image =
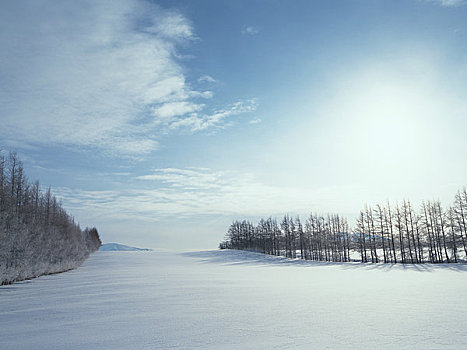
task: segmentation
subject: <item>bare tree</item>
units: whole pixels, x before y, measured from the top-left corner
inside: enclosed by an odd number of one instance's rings
[[[431,263],[454,262],[460,261],[459,248],[463,249],[467,260],[467,233],[466,229],[467,193],[465,188],[456,194],[453,206],[446,211],[443,210],[439,201],[423,201],[418,214],[414,209],[410,201],[404,200],[401,206],[395,204],[394,211],[388,201],[384,207],[378,204],[374,209],[366,205],[357,218],[355,227],[351,231],[346,220],[338,214],[317,215],[311,212],[303,227],[299,216],[294,219],[285,214],[279,226],[275,218],[260,219],[256,227],[248,221],[234,221],[228,230],[225,241],[220,244],[220,248],[247,249],[273,255],[283,255],[289,258],[296,258],[298,248],[302,259],[324,261],[351,261],[352,252],[359,253],[361,262],[383,263],[423,263],[427,261]],[[37,185],[22,186],[23,195],[22,206],[35,206]],[[48,207],[54,214],[59,206],[47,193],[41,197],[46,218]],[[56,221],[53,213],[52,224]]]
[[[52,195],[50,188],[45,195],[40,190],[39,183],[29,184],[25,175],[23,165],[15,153],[10,153],[7,159],[0,153],[0,285],[38,276],[67,270],[77,267],[90,253],[98,249],[101,243],[96,229],[82,231],[72,218],[63,208],[61,203]]]

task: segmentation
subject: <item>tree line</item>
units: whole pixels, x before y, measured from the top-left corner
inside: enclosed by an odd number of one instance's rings
[[[224,241],[218,246],[223,249],[253,250],[267,254],[308,260],[341,262],[356,261],[378,263],[456,263],[467,258],[467,192],[465,187],[456,193],[454,203],[445,210],[439,201],[424,201],[417,212],[408,199],[392,207],[389,202],[371,207],[367,205],[360,212],[353,229],[350,228],[345,218],[337,214],[320,215],[311,213],[303,225],[299,217],[284,216],[279,223],[276,218],[261,219],[256,225],[247,220],[240,221],[236,220],[229,227]]]
[[[83,230],[65,210],[60,202],[52,193],[50,187],[45,192],[41,189],[38,181],[29,182],[24,172],[23,165],[15,153],[11,153],[7,156],[0,151],[0,285],[31,278],[46,274],[56,273],[76,268],[93,252],[97,250],[101,244],[100,238],[96,228],[87,228]]]

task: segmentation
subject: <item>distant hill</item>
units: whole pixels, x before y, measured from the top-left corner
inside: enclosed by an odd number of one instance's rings
[[[116,243],[106,243],[108,244],[103,244],[100,246],[99,251],[151,251],[151,249],[145,249],[128,246]]]

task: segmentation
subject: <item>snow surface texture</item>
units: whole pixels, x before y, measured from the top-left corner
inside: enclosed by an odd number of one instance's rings
[[[273,349],[375,349],[462,349],[467,345],[467,301],[464,294],[467,289],[467,265],[404,265],[345,263],[322,263],[294,260],[247,252],[226,250],[180,253],[156,251],[152,252],[99,252],[94,254],[77,270],[0,287],[0,349]]]
[[[145,249],[128,246],[116,243],[108,243],[106,244],[102,244],[99,249],[99,251],[149,251],[152,249]]]

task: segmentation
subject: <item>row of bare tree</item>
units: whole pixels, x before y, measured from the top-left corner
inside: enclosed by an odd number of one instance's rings
[[[96,228],[82,230],[74,220],[63,208],[61,204],[51,192],[50,188],[42,192],[38,182],[30,183],[24,173],[23,165],[15,153],[11,153],[7,156],[0,152],[0,285],[35,277],[46,274],[54,273],[76,268],[88,257],[90,253],[97,250],[101,244]]]
[[[355,231],[357,235],[356,240],[362,262],[385,262],[419,263],[428,262],[432,263],[457,262],[462,255],[465,261],[467,254],[467,193],[465,188],[456,192],[454,204],[446,210],[442,208],[440,201],[431,201],[423,202],[418,212],[415,211],[410,201],[403,201],[402,205],[396,205],[393,209],[388,202],[385,206],[378,205],[374,208],[367,206],[360,214],[357,220]]]
[[[310,214],[303,227],[298,216],[294,219],[286,215],[279,224],[276,218],[261,219],[256,226],[248,221],[235,221],[230,225],[225,240],[220,245],[221,250],[226,248],[258,251],[266,254],[277,255],[294,258],[298,255],[302,259],[324,261],[344,262],[358,260],[362,262],[382,263],[449,263],[467,259],[467,192],[465,188],[456,193],[453,205],[445,210],[439,201],[424,201],[417,212],[410,201],[404,200],[402,204],[391,207],[388,201],[385,205],[367,206],[359,213],[354,230],[350,230],[346,219],[336,214],[321,215]]]
[[[303,226],[299,217],[293,218],[286,215],[279,224],[275,218],[261,219],[256,226],[248,221],[234,221],[229,228],[226,236],[226,240],[219,245],[221,249],[255,250],[267,254],[296,258],[298,253],[300,258],[310,260],[343,262],[350,261],[351,245],[351,237],[346,219],[336,214],[324,216],[311,213]]]

